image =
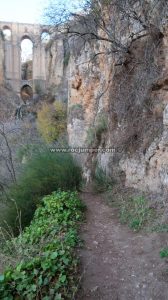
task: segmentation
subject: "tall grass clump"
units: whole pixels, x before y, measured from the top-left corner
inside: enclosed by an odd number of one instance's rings
[[[95,172],[93,180],[93,187],[96,192],[104,192],[112,189],[112,188],[114,184],[114,180],[108,176],[104,170],[100,167],[97,166]]]
[[[142,196],[138,196],[128,199],[126,200],[128,201],[123,201],[120,208],[120,219],[123,224],[126,223],[130,226],[129,227],[135,231],[137,231],[141,229],[151,221],[154,217],[154,213],[153,209],[149,208],[148,203],[148,201]]]
[[[32,158],[25,164],[18,180],[16,184],[13,184],[10,188],[9,193],[9,197],[8,206],[6,210],[6,213],[3,218],[3,222],[7,223],[16,233],[18,230],[19,218],[23,228],[29,224],[32,219],[34,212],[42,197],[51,193],[56,190],[60,189],[65,191],[70,190],[78,190],[80,185],[81,179],[81,169],[76,163],[71,155],[67,153],[51,153],[48,149],[43,151],[36,152]]]

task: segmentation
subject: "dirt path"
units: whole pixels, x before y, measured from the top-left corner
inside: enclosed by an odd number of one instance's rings
[[[80,252],[83,274],[81,284],[81,288],[76,300],[164,300],[168,300],[168,264],[159,257],[159,250],[166,245],[167,234],[158,234],[134,233],[126,226],[120,224],[117,215],[117,209],[109,207],[100,196],[94,195],[90,193],[83,193],[82,197],[88,208],[86,224],[83,226],[81,235],[85,242],[85,247]]]

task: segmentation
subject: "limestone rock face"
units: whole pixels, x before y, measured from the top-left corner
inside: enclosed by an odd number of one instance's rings
[[[47,86],[48,90],[52,92],[57,100],[67,102],[68,98],[68,60],[66,64],[65,63],[66,55],[67,55],[65,47],[65,43],[63,39],[59,39],[55,40],[50,44],[46,48],[46,58],[47,82]]]
[[[163,117],[163,122],[164,126],[168,126],[168,104],[167,104],[164,110]]]
[[[3,84],[5,79],[4,70],[4,48],[2,34],[0,31],[0,84]]]
[[[47,74],[47,89],[57,99],[68,103],[68,127],[69,145],[73,148],[81,148],[81,154],[77,153],[76,157],[82,164],[85,176],[89,182],[97,167],[101,168],[114,180],[123,180],[127,186],[145,190],[161,192],[168,189],[168,27],[164,25],[160,32],[151,27],[149,32],[135,39],[130,44],[130,33],[120,27],[124,25],[116,22],[115,26],[118,39],[125,45],[129,44],[129,51],[113,53],[111,44],[104,40],[85,40],[79,37],[73,36],[67,41],[61,37],[47,45],[45,51],[45,59]],[[0,35],[0,85],[4,80],[4,70],[3,66],[4,56],[3,43]],[[136,21],[131,24],[135,36],[138,29]],[[154,11],[152,15],[160,18],[158,11]],[[115,18],[114,14],[110,15],[110,19]],[[117,12],[104,12],[112,14]]]
[[[89,148],[91,150],[78,157],[81,161],[86,174],[90,169],[92,174],[95,170],[95,165],[99,166],[110,176],[116,180],[123,178],[127,186],[138,188],[138,189],[159,192],[168,189],[168,100],[167,96],[168,86],[168,58],[167,54],[168,44],[168,28],[164,27],[164,36],[160,41],[154,51],[150,52],[153,46],[152,38],[145,37],[133,42],[130,48],[130,53],[117,58],[110,54],[110,47],[108,43],[98,41],[89,43],[87,42],[83,45],[80,39],[71,41],[70,46],[70,53],[68,83],[68,127],[69,143],[71,147]],[[99,55],[94,59],[96,53],[107,53]]]

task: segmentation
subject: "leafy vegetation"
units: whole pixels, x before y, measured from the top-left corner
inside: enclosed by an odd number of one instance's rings
[[[62,190],[74,190],[79,189],[80,184],[81,180],[81,170],[76,163],[71,155],[67,153],[52,153],[47,149],[40,152],[40,150],[35,152],[32,158],[24,164],[22,172],[19,179],[16,183],[12,185],[9,191],[9,198],[13,200],[8,202],[8,206],[1,222],[3,225],[4,221],[12,228],[15,233],[18,233],[19,218],[20,216],[20,221],[23,227],[27,226],[32,219],[34,212],[42,197],[51,193],[59,188]],[[17,215],[19,210],[19,216]]]
[[[39,131],[44,139],[47,143],[50,143],[58,139],[61,134],[65,133],[66,129],[66,108],[64,104],[61,102],[57,101],[53,103],[55,104],[44,104],[41,109],[38,113],[37,123]]]
[[[160,257],[163,258],[168,257],[168,248],[163,248],[160,252]]]
[[[142,196],[138,197],[136,197],[128,199],[127,200],[122,202],[120,208],[120,219],[122,223],[128,223],[130,228],[136,231],[137,231],[143,228],[144,225],[151,219],[153,212],[153,210],[148,207],[146,199]]]
[[[78,224],[82,219],[84,206],[79,199],[76,192],[64,192],[58,191],[49,196],[44,197],[40,206],[36,211],[33,219],[29,227],[27,227],[21,235],[7,242],[4,253],[19,259],[16,265],[10,266],[5,270],[4,274],[0,276],[0,299],[8,300],[21,299],[29,300],[38,299],[48,300],[53,299],[59,300],[64,299],[72,299],[76,291],[77,261],[75,256],[74,249],[79,241],[77,233]]]

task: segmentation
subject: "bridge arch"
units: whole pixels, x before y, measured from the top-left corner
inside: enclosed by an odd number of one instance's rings
[[[33,34],[26,33],[22,35],[20,39],[21,41],[21,42],[26,39],[29,39],[32,43],[33,45],[34,43],[34,39],[32,35]]]
[[[32,80],[33,78],[33,46],[34,48],[33,42],[30,36],[28,35],[23,35],[21,39],[21,80]]]
[[[44,44],[48,44],[51,39],[51,36],[48,30],[47,29],[43,29],[41,33],[41,43]]]
[[[3,26],[2,30],[4,38],[6,41],[11,41],[12,35],[12,31],[10,27],[6,25],[4,26]]]
[[[48,77],[48,58],[46,54],[46,45],[42,43],[41,38],[41,34],[44,32],[48,34],[50,28],[46,25],[35,24],[21,23],[12,22],[0,21],[0,30],[3,34],[3,30],[8,30],[9,33],[7,39],[4,38],[4,57],[5,73],[6,81],[13,89],[19,96],[24,82],[32,85],[33,92],[35,90],[35,86],[39,85],[45,88]],[[31,48],[33,57],[32,58],[32,65],[30,70],[30,62],[27,67],[26,63],[22,69],[21,50],[21,43],[25,41],[27,38],[32,44]]]
[[[33,90],[30,84],[23,84],[23,86],[21,88],[20,93],[21,99],[25,102],[30,101],[28,100],[32,100],[33,96]]]

